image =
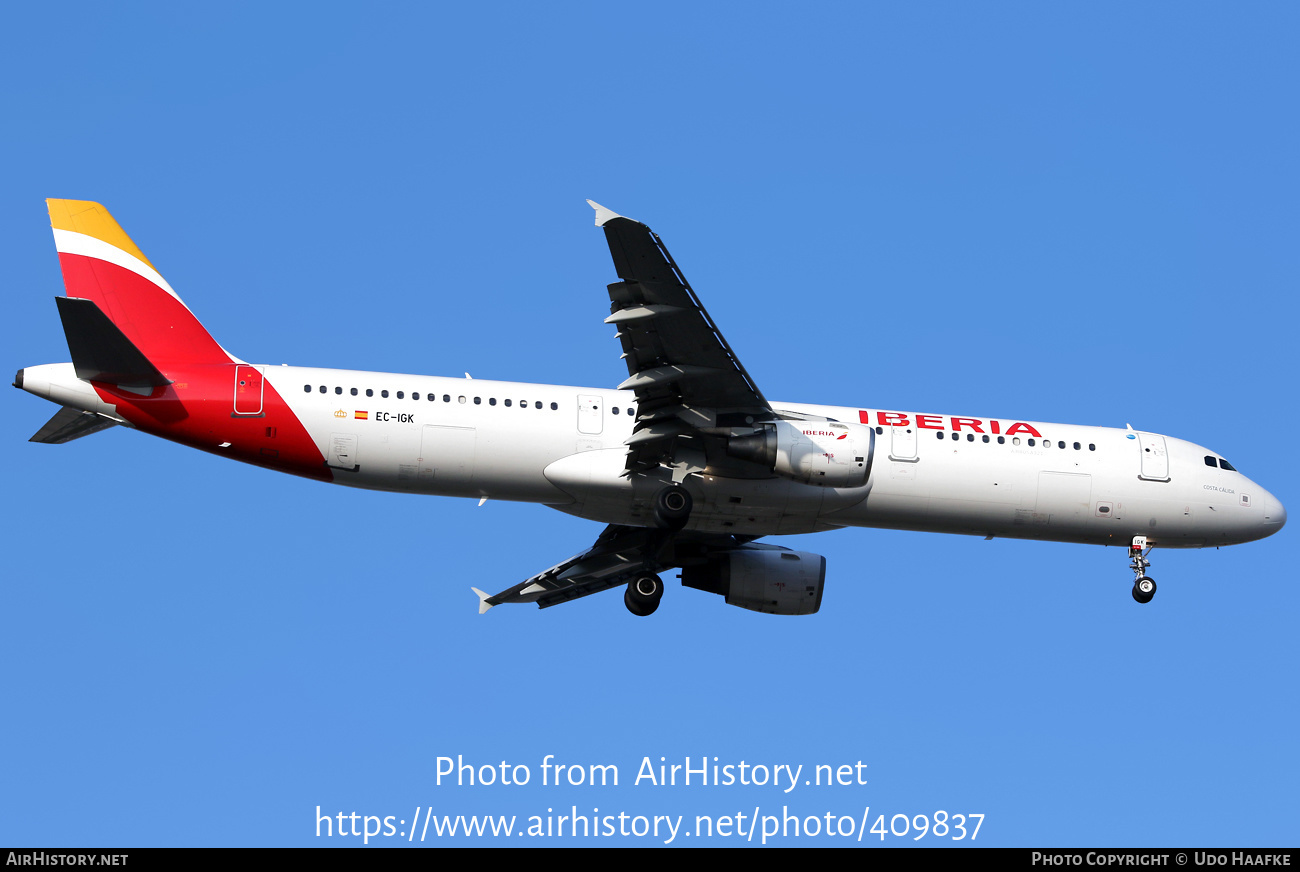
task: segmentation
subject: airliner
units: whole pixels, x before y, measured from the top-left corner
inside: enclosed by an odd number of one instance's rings
[[[1243,543],[1275,534],[1286,522],[1284,505],[1216,452],[1177,438],[1145,431],[906,410],[767,401],[660,240],[647,226],[589,201],[610,250],[618,280],[608,285],[609,317],[629,377],[613,389],[245,363],[219,345],[106,209],[94,201],[47,200],[67,296],[56,299],[72,361],[19,369],[13,385],[62,407],[30,440],[58,445],[119,424],[242,462],[349,487],[467,498],[534,502],[607,525],[590,548],[494,595],[474,588],[480,613],[504,603],[532,603],[544,608],[621,586],[627,610],[641,617],[655,612],[665,589],[661,575],[678,568],[681,585],[720,595],[730,605],[769,614],[813,614],[820,608],[826,574],[824,556],[756,541],[767,536],[867,527],[1122,546],[1134,576],[1132,599],[1147,604],[1157,589],[1147,572],[1151,548],[1205,548]]]

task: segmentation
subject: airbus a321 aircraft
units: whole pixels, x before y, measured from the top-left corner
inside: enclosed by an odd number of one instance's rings
[[[826,571],[825,557],[754,541],[764,536],[871,526],[1126,547],[1135,579],[1132,597],[1149,603],[1157,587],[1146,574],[1151,547],[1194,548],[1245,543],[1280,531],[1287,517],[1281,503],[1215,452],[1180,439],[1134,430],[895,410],[769,402],[751,378],[655,233],[592,202],[620,279],[609,286],[610,316],[629,376],[613,390],[245,363],[218,344],[101,204],[84,201],[47,201],[67,294],[56,300],[73,361],[19,369],[14,385],[62,407],[31,441],[60,444],[118,424],[269,469],[354,487],[436,495],[535,502],[608,525],[589,549],[493,596],[478,590],[480,613],[498,604],[532,602],[544,608],[619,586],[629,611],[642,616],[655,612],[664,589],[660,574],[679,567],[682,585],[722,595],[729,604],[772,614],[810,614],[819,610]]]

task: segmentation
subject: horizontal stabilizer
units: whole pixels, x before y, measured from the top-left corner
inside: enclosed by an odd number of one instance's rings
[[[77,377],[81,379],[97,381],[130,387],[157,387],[171,383],[105,314],[93,300],[58,296],[56,300]]]
[[[115,425],[117,422],[105,416],[68,407],[63,407],[35,434],[30,438],[30,442],[53,444],[62,444],[100,431]]]

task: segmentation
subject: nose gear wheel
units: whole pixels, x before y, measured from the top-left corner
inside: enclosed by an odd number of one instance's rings
[[[1153,546],[1147,546],[1146,536],[1135,536],[1129,548],[1129,555],[1131,559],[1130,567],[1135,575],[1135,580],[1131,595],[1135,601],[1142,604],[1149,603],[1154,596],[1157,588],[1154,580],[1145,574],[1147,569],[1152,563],[1146,558]]]

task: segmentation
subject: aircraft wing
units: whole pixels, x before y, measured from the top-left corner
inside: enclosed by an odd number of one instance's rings
[[[610,525],[600,535],[592,547],[494,596],[472,587],[480,601],[480,614],[499,604],[536,602],[539,608],[546,608],[626,584],[641,572],[660,573],[700,558],[712,549],[727,550],[749,541],[752,537],[697,533],[686,531],[674,532],[663,529]]]
[[[772,420],[777,417],[700,302],[658,236],[646,226],[588,201],[596,211],[596,222],[604,231],[620,281],[608,286],[612,313],[605,321],[616,326],[630,375],[618,388],[634,390],[638,403],[637,425],[629,441],[628,471],[635,472],[673,463],[679,436],[697,442],[711,467],[744,465],[726,457],[720,443],[703,438],[709,430]]]

